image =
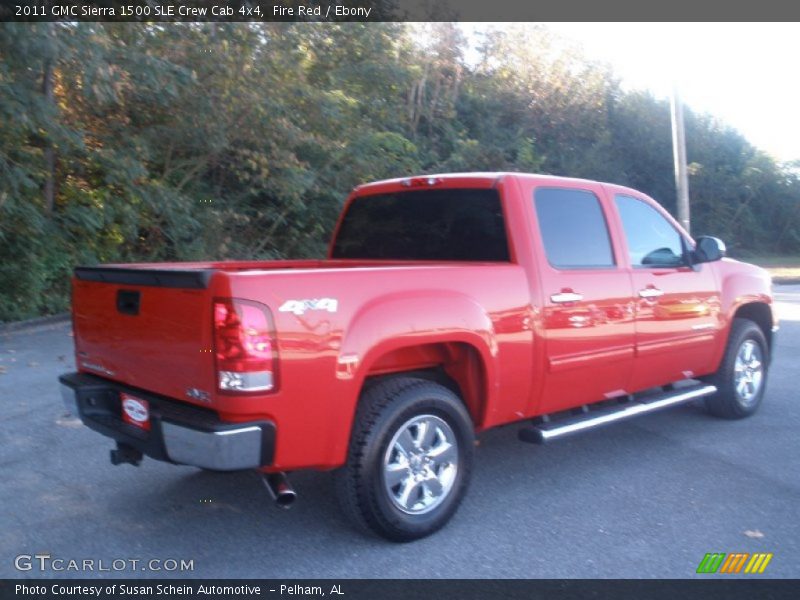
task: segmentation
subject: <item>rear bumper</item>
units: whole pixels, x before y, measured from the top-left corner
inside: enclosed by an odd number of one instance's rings
[[[257,468],[270,465],[273,459],[275,442],[275,424],[270,421],[235,423],[222,422],[213,411],[169,399],[115,383],[96,376],[79,373],[70,373],[59,377],[62,397],[68,411],[77,416],[90,428],[120,443],[128,445],[157,460],[223,471]],[[124,423],[121,416],[121,391],[148,401],[150,410],[150,431]]]

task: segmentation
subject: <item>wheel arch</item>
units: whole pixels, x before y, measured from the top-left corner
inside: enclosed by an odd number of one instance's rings
[[[772,309],[770,304],[760,299],[753,298],[744,300],[731,309],[730,315],[726,320],[726,327],[719,339],[712,364],[714,369],[702,377],[705,381],[713,376],[721,366],[730,337],[735,319],[746,319],[756,324],[763,334],[767,342],[768,362],[771,361],[774,341],[774,321]]]
[[[402,346],[388,351],[377,357],[367,370],[359,389],[359,398],[367,387],[387,378],[400,376],[424,379],[440,384],[454,392],[464,404],[476,429],[480,429],[485,421],[489,394],[487,365],[479,349],[471,343],[460,341],[445,341],[433,343]]]
[[[392,293],[372,299],[356,312],[338,348],[335,376],[348,388],[346,405],[341,408],[338,427],[333,436],[331,449],[334,456],[343,460],[350,443],[364,389],[373,378],[427,371],[437,372],[441,381],[453,380],[477,430],[487,419],[487,408],[492,406],[497,392],[498,364],[498,341],[493,321],[484,307],[471,296],[443,288]]]
[[[754,322],[761,330],[766,340],[770,357],[772,356],[773,342],[773,327],[774,321],[771,306],[764,302],[749,302],[738,306],[731,319],[742,318],[747,319]]]

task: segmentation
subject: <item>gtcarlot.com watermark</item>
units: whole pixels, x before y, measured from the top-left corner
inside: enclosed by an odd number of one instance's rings
[[[72,558],[56,557],[49,553],[38,553],[36,554],[21,554],[16,556],[14,560],[14,566],[18,571],[29,572],[120,572],[142,571],[163,572],[189,572],[194,571],[194,560],[167,558],[162,559],[156,558],[151,559],[129,558],[100,559],[96,558]]]

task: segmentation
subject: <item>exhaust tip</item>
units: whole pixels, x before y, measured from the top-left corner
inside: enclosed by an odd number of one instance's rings
[[[288,510],[294,503],[296,499],[296,493],[290,489],[289,491],[285,491],[277,495],[275,499],[275,504],[280,508]]]
[[[295,502],[297,495],[290,483],[285,473],[280,472],[278,473],[262,474],[262,480],[273,499],[276,506],[285,509],[289,509]]]

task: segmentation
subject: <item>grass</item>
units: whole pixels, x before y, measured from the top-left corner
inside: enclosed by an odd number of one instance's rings
[[[775,283],[792,284],[796,284],[800,283],[800,256],[788,256],[762,255],[743,258],[742,260],[758,265],[766,269],[771,275]]]

